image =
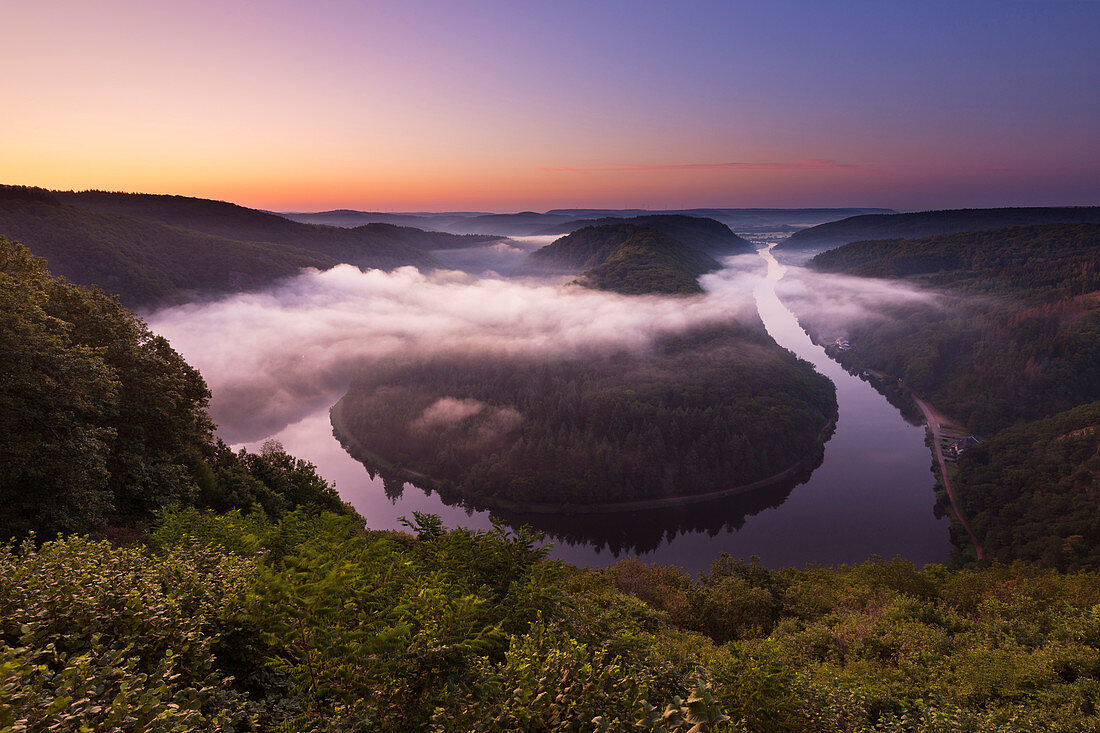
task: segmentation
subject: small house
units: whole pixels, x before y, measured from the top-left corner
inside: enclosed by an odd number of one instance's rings
[[[947,454],[956,458],[964,452],[968,448],[979,443],[981,441],[975,436],[971,435],[963,439],[956,441],[947,448]]]

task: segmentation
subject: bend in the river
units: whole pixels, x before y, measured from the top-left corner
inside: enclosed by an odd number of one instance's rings
[[[678,565],[692,571],[705,570],[720,552],[743,558],[756,556],[769,567],[859,562],[873,556],[908,558],[918,564],[946,559],[949,551],[948,522],[934,516],[934,480],[923,428],[908,424],[886,399],[865,382],[849,374],[813,342],[777,296],[775,286],[786,270],[768,248],[760,251],[769,269],[753,290],[757,307],[768,333],[780,344],[809,362],[836,385],[839,413],[835,433],[825,446],[822,465],[787,482],[728,499],[673,509],[589,517],[507,516],[509,523],[526,522],[546,530],[554,544],[552,556],[583,566],[606,566],[624,553],[639,554],[645,561]],[[362,514],[371,528],[399,528],[398,517],[417,511],[439,514],[448,526],[489,527],[489,514],[447,505],[437,496],[412,487],[383,487],[382,479],[369,477],[363,466],[346,454],[331,433],[327,412],[317,413],[275,435],[291,453],[312,461],[324,477],[336,482],[338,492]]]

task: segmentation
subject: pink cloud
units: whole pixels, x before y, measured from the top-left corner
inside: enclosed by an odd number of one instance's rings
[[[835,160],[806,158],[787,162],[729,162],[666,164],[631,164],[603,167],[539,167],[538,170],[551,173],[626,172],[649,172],[672,171],[709,170],[785,171],[826,171],[835,170],[868,171],[872,166],[839,162]]]

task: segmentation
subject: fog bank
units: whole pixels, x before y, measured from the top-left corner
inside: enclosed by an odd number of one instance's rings
[[[778,297],[799,319],[808,319],[826,335],[841,336],[855,325],[888,318],[885,312],[886,306],[916,304],[939,306],[944,298],[936,293],[919,289],[899,280],[855,277],[846,275],[817,272],[801,267],[787,265],[782,279],[776,283],[775,290]]]
[[[265,292],[240,294],[219,301],[164,309],[150,315],[147,322],[204,375],[214,395],[210,410],[224,440],[233,443],[257,440],[334,403],[341,396],[355,370],[375,359],[397,355],[419,356],[455,352],[486,355],[575,354],[610,348],[646,348],[655,336],[711,322],[756,317],[751,292],[759,271],[726,270],[702,279],[709,294],[696,297],[625,296],[554,282],[525,279],[479,278],[451,270],[426,274],[409,267],[387,272],[342,265],[327,271],[308,271]]]

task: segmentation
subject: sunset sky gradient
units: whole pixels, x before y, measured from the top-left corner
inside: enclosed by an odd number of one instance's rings
[[[556,207],[875,206],[908,209],[972,206],[1100,204],[1100,2],[598,2],[350,2],[129,1],[37,2],[5,3],[0,13],[3,113],[0,117],[0,183],[187,194],[277,210],[543,210]]]

